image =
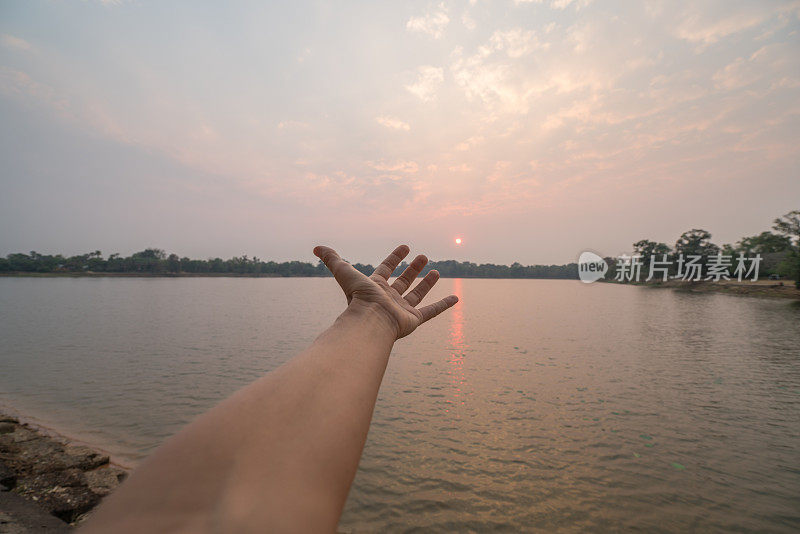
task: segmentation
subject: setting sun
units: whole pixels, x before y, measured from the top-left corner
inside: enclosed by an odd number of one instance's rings
[[[456,244],[458,245],[462,244],[462,239],[460,238],[456,238],[455,241]]]

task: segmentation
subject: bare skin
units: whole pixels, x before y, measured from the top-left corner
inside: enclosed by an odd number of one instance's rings
[[[394,341],[405,336],[458,301],[454,294],[424,307],[416,308],[438,279],[438,272],[431,271],[409,292],[405,294],[428,260],[419,255],[390,286],[387,279],[410,250],[404,245],[398,248],[368,277],[354,269],[329,247],[316,247],[313,252],[324,262],[346,294],[348,308],[303,353],[239,391],[193,422],[155,451],[114,494],[107,498],[82,529],[82,533],[205,532],[334,532],[360,459],[381,382]]]

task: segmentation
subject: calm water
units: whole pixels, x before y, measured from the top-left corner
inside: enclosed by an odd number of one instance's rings
[[[800,306],[787,302],[564,281],[448,280],[439,282],[436,295],[455,292],[463,301],[452,311],[396,344],[382,387],[367,445],[341,524],[344,531],[525,531],[529,530],[788,531],[800,530]],[[50,427],[106,449],[124,463],[133,464],[197,414],[303,349],[336,315],[345,302],[332,279],[59,279],[0,278],[0,402]]]

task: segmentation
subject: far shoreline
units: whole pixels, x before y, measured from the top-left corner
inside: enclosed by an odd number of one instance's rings
[[[672,289],[680,292],[703,293],[719,293],[738,296],[800,300],[800,289],[794,288],[794,282],[789,280],[771,280],[764,279],[754,282],[750,281],[722,280],[718,282],[704,281],[690,281],[676,280],[649,282],[620,282],[613,280],[599,280],[603,283],[659,289]],[[185,272],[175,273],[119,272],[40,272],[16,271],[12,272],[0,272],[0,278],[169,278],[330,278],[330,275],[312,275],[308,274],[294,275],[283,275],[271,273],[189,273]],[[510,277],[468,276],[453,276],[441,275],[442,279],[528,280],[580,281],[576,278]]]
[[[793,281],[764,279],[756,281],[721,280],[717,282],[705,281],[692,281],[676,280],[630,283],[622,283],[611,280],[605,281],[609,283],[654,289],[671,289],[678,292],[697,293],[718,293],[737,296],[778,299],[800,300],[800,289],[796,288]]]
[[[330,274],[315,275],[311,274],[285,275],[269,273],[190,273],[186,272],[174,273],[118,272],[41,272],[14,271],[10,272],[0,272],[0,277],[58,278],[98,278],[102,277],[121,278],[333,278]],[[570,278],[520,277],[461,276],[439,275],[441,279],[481,279],[504,280],[555,280],[578,281],[578,278]]]
[[[159,273],[133,272],[37,272],[15,271],[13,272],[0,272],[0,277],[50,278],[98,278],[102,277],[117,278],[227,278],[325,278],[325,275],[281,275],[269,273]]]

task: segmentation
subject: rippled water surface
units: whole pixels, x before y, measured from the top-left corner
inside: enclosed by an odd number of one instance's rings
[[[791,302],[564,281],[443,279],[435,294],[457,293],[462,302],[450,312],[397,343],[384,380],[364,455],[341,524],[343,531],[527,531],[531,530],[754,531],[795,531],[800,528],[800,307]],[[231,392],[277,366],[310,343],[344,305],[333,279],[232,279],[0,278],[0,403],[58,431],[106,449],[124,463],[133,464],[188,421]]]

